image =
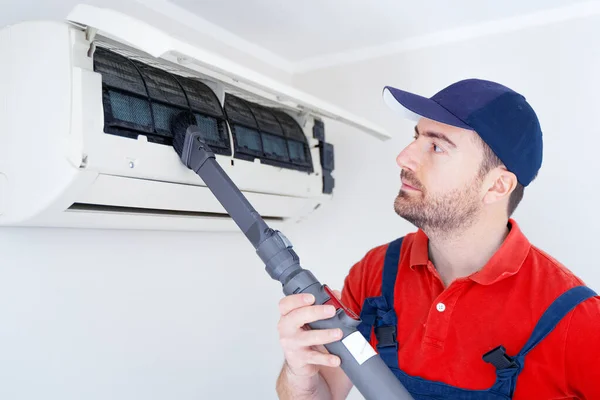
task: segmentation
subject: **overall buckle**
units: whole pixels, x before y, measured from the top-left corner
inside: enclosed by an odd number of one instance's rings
[[[396,333],[396,325],[389,325],[387,326],[380,326],[375,328],[375,333],[377,340],[377,348],[382,348],[393,347],[397,348]]]
[[[501,370],[517,366],[513,358],[506,354],[506,350],[503,346],[499,346],[494,349],[490,351],[483,355],[483,360],[487,363],[492,364],[497,370]]]

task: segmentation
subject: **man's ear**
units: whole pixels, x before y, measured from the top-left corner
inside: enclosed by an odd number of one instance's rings
[[[483,200],[484,204],[490,204],[495,203],[504,199],[508,199],[513,191],[516,187],[518,182],[516,177],[513,173],[509,171],[504,166],[500,166],[493,169],[488,175],[485,181],[485,188],[488,190],[485,192]]]

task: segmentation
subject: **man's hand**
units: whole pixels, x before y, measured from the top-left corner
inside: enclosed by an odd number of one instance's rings
[[[330,305],[313,305],[315,300],[312,294],[297,294],[284,297],[279,303],[280,319],[278,326],[280,341],[286,361],[288,371],[295,376],[309,378],[319,373],[319,366],[335,367],[340,365],[339,357],[328,353],[323,345],[340,340],[343,332],[339,329],[311,330],[306,324],[316,321],[331,318],[335,313],[335,308]],[[337,298],[341,298],[341,292],[334,291]]]

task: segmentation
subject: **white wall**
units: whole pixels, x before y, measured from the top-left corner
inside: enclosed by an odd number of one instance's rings
[[[0,229],[0,399],[195,399],[240,398],[242,392],[253,398],[273,398],[273,383],[278,361],[275,323],[277,284],[269,279],[250,247],[239,235],[215,235],[179,233],[17,229]],[[261,334],[249,333],[256,328]]]
[[[0,228],[0,398],[13,400],[130,399],[275,399],[274,384],[282,360],[277,340],[277,303],[282,295],[277,283],[269,278],[247,241],[239,234],[229,234]],[[370,248],[413,230],[393,213],[393,200],[400,183],[394,155],[410,140],[412,125],[393,117],[380,102],[381,85],[393,84],[428,94],[457,79],[473,75],[501,80],[526,92],[541,116],[546,135],[546,153],[543,173],[529,191],[516,216],[533,242],[548,250],[588,281],[593,288],[600,289],[600,276],[593,256],[600,218],[594,210],[598,164],[591,161],[600,143],[595,116],[598,103],[595,97],[600,59],[586,42],[599,34],[598,19],[553,27],[419,51],[362,64],[301,76],[297,84],[380,121],[399,136],[388,142],[380,142],[334,123],[327,124],[327,139],[336,145],[336,192],[333,203],[318,210],[313,220],[285,232],[296,247],[304,266],[312,270],[321,281],[339,289],[348,268]]]

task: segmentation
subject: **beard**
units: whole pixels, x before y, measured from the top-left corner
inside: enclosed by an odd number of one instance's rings
[[[478,195],[479,188],[482,181],[480,176],[476,176],[471,183],[462,188],[439,195],[430,194],[416,178],[412,172],[403,169],[401,173],[402,178],[419,191],[406,191],[401,189],[394,202],[394,209],[397,214],[425,232],[444,234],[464,229],[472,225],[477,219],[482,207]]]

